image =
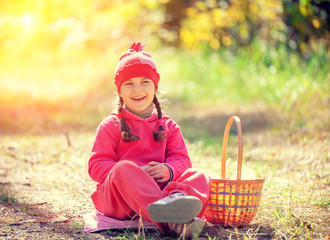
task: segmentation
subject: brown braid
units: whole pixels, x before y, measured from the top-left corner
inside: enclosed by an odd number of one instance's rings
[[[122,116],[120,119],[120,122],[121,134],[123,141],[127,142],[136,141],[138,141],[140,138],[132,133],[131,133],[130,129],[125,120]],[[122,108],[124,104],[122,97],[119,97],[118,112],[118,113],[122,113]]]
[[[162,125],[159,128],[159,130],[157,132],[153,131],[154,135],[154,139],[156,142],[160,142],[164,141],[164,140],[166,137],[164,129]],[[154,104],[157,110],[158,119],[162,119],[162,112],[159,101],[158,100],[155,94],[153,101]]]

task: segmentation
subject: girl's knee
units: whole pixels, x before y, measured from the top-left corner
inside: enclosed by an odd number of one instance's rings
[[[210,185],[211,179],[209,175],[203,170],[199,169],[190,168],[185,171],[178,180],[181,181],[198,182],[202,184],[203,183],[207,184],[205,185]]]
[[[183,174],[185,174],[189,176],[199,176],[208,177],[208,173],[207,175],[206,172],[204,170],[200,169],[192,168],[190,168],[186,170]]]
[[[139,166],[135,163],[131,161],[127,160],[123,160],[119,161],[119,162],[115,164],[114,168],[120,169],[123,168],[129,168],[133,166],[133,167],[137,167]]]
[[[134,171],[135,172],[138,170],[136,169],[140,169],[138,165],[131,161],[125,160],[121,161],[120,161],[113,167],[112,172],[111,170],[114,179],[127,179],[128,176],[134,175]]]

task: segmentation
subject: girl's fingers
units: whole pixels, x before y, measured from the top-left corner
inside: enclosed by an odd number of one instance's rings
[[[148,172],[148,169],[151,167],[148,165],[143,165],[145,166],[140,166],[140,168],[144,170],[146,172]]]
[[[161,175],[160,177],[163,177],[164,174],[162,170],[161,172],[161,169],[157,169],[151,170],[149,169],[147,170],[149,174],[150,175],[155,178],[156,176]]]
[[[157,162],[151,162],[147,164],[150,166],[154,163],[156,163],[157,164],[153,166],[148,169],[147,170],[147,171],[151,177],[157,181],[158,183],[162,183],[168,181],[169,177],[170,179],[170,174],[168,168],[163,164],[161,164]]]
[[[162,166],[160,165],[155,166],[151,167],[147,170],[149,174],[151,174],[155,172],[160,172],[162,170]]]
[[[150,166],[155,166],[161,164],[158,162],[152,161],[147,164]]]
[[[159,179],[164,177],[164,174],[160,173],[156,173],[158,174],[150,175],[155,179]]]

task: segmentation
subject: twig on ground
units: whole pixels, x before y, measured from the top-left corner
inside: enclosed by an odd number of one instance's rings
[[[69,135],[68,131],[67,133],[66,131],[64,134],[66,138],[68,146],[69,147],[71,147],[72,146],[71,141]]]

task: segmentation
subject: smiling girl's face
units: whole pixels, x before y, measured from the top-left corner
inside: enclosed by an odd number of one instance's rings
[[[119,95],[123,100],[127,108],[128,108],[134,113],[138,115],[149,113],[151,110],[154,97],[155,93],[155,86],[152,80],[144,77],[136,77],[126,81],[122,84],[120,88]]]

